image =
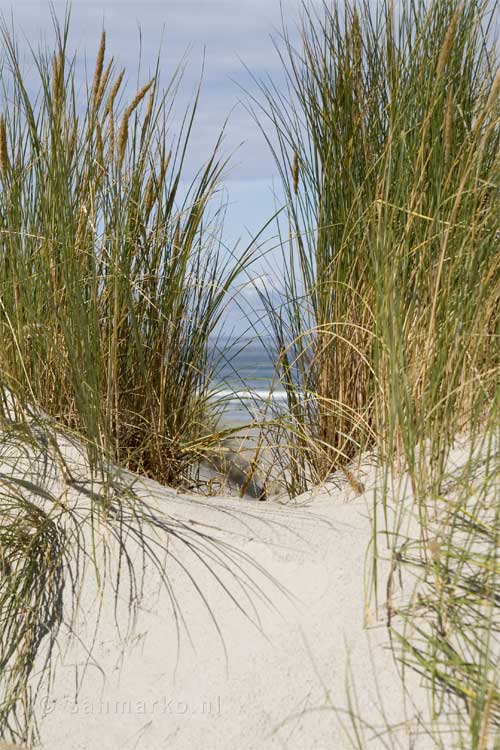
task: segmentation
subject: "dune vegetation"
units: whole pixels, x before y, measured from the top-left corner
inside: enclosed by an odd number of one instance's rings
[[[304,11],[300,49],[296,50],[285,30],[282,58],[289,84],[286,93],[263,83],[253,108],[264,132],[272,132],[279,145],[274,151],[288,200],[288,225],[281,238],[286,274],[282,304],[276,306],[271,295],[262,294],[277,344],[279,380],[288,393],[289,482],[292,495],[321,480],[365,450],[375,448],[388,473],[378,500],[383,505],[392,487],[391,470],[404,468],[409,474],[420,521],[420,534],[403,545],[396,541],[399,520],[386,529],[385,544],[374,529],[371,586],[386,586],[377,577],[377,557],[389,551],[395,571],[406,566],[424,583],[416,604],[398,612],[405,627],[394,626],[402,660],[428,677],[437,718],[443,695],[453,696],[468,717],[464,748],[498,747],[500,736],[499,632],[500,628],[498,551],[500,528],[499,482],[500,186],[500,93],[498,3],[468,2],[348,4]],[[470,448],[462,467],[452,472],[448,460],[459,436]]]
[[[250,261],[250,252],[234,259],[221,252],[221,206],[217,194],[225,164],[217,144],[193,177],[184,168],[199,97],[183,116],[181,130],[173,138],[169,126],[182,71],[178,69],[162,91],[158,71],[127,99],[127,72],[116,69],[103,32],[93,74],[83,94],[77,89],[76,60],[68,48],[70,13],[61,23],[54,17],[56,48],[33,50],[29,72],[25,73],[14,30],[2,23],[0,143],[0,426],[2,433],[0,492],[0,672],[3,686],[0,702],[0,736],[27,738],[33,712],[28,683],[42,639],[55,639],[62,615],[61,598],[64,587],[81,585],[83,560],[94,553],[83,540],[82,522],[58,495],[46,491],[33,475],[28,451],[53,451],[70,489],[78,480],[60,448],[58,436],[84,443],[89,475],[98,482],[86,525],[106,523],[126,556],[124,514],[130,513],[136,526],[131,535],[141,538],[145,554],[159,571],[160,565],[141,530],[143,510],[133,507],[133,494],[116,475],[116,465],[173,485],[185,485],[196,459],[220,439],[214,428],[213,402],[209,404],[210,375],[217,363],[208,359],[208,338],[224,311],[232,281]],[[117,492],[122,500],[118,514],[113,508]]]
[[[123,92],[127,78],[106,53],[106,35],[102,35],[93,77],[88,83],[83,111],[75,80],[75,60],[68,49],[69,15],[62,26],[55,22],[57,49],[33,53],[39,89],[35,98],[32,78],[25,77],[14,35],[3,25],[2,91],[6,105],[0,120],[0,137],[2,250],[1,265],[2,385],[23,404],[33,401],[58,422],[84,439],[95,466],[104,457],[168,483],[180,483],[208,428],[207,388],[211,372],[207,356],[208,338],[223,313],[228,290],[240,269],[250,261],[248,252],[235,261],[221,253],[221,211],[216,195],[225,165],[218,144],[194,177],[185,174],[184,165],[197,108],[198,96],[184,116],[180,132],[173,140],[168,127],[182,70],[177,70],[164,91],[159,87],[159,70],[127,101]]]
[[[500,748],[500,508],[499,497],[500,433],[500,91],[498,2],[446,0],[332,4],[325,1],[320,8],[303,6],[299,49],[285,29],[278,49],[286,76],[286,91],[260,81],[249,94],[250,105],[275,157],[286,197],[286,220],[277,221],[284,273],[280,299],[258,287],[276,354],[276,381],[287,393],[287,409],[281,417],[260,425],[266,440],[280,446],[284,485],[291,499],[340,470],[357,491],[356,459],[370,450],[380,464],[380,488],[375,500],[384,509],[402,471],[408,474],[419,521],[417,534],[401,543],[402,511],[374,530],[366,576],[367,597],[387,589],[388,628],[403,669],[417,669],[428,682],[436,722],[429,729],[438,747],[448,747],[439,729],[441,712],[454,705],[465,749]],[[196,98],[174,143],[168,125],[181,75],[179,70],[162,92],[158,72],[129,99],[124,96],[125,77],[108,54],[104,32],[82,112],[75,86],[75,61],[68,48],[69,17],[56,25],[57,49],[33,53],[39,87],[35,95],[25,77],[14,32],[2,25],[0,136],[0,423],[3,435],[39,446],[41,434],[57,447],[56,430],[75,436],[85,444],[91,471],[105,479],[116,465],[172,485],[185,486],[200,457],[217,448],[221,439],[210,396],[214,373],[208,338],[220,322],[239,275],[249,270],[259,247],[232,254],[223,248],[223,211],[216,196],[226,167],[218,142],[186,190],[184,165],[197,110]],[[46,518],[3,478],[0,496],[0,666],[10,691],[0,709],[0,722],[8,725],[41,636],[12,614],[27,607],[35,624],[42,607],[55,609],[70,548],[59,537],[53,514]],[[401,607],[391,601],[391,580],[402,570],[415,576],[415,598]],[[10,586],[10,560],[15,560],[28,586]],[[377,560],[390,557],[392,579],[379,580]],[[451,469],[457,445],[463,445],[465,460]],[[355,731],[353,745],[364,748],[362,731]]]

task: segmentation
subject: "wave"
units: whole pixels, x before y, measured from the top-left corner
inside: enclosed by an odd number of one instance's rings
[[[248,401],[260,401],[264,402],[269,401],[276,402],[274,401],[281,402],[286,401],[287,395],[285,391],[251,390],[243,390],[237,391],[226,389],[214,391],[212,395],[216,398],[220,399],[224,399],[235,402]]]

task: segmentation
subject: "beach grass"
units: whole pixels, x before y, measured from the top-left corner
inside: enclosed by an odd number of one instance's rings
[[[500,243],[500,73],[498,61],[498,2],[430,2],[318,4],[304,6],[298,44],[285,26],[278,48],[286,78],[286,91],[262,80],[252,96],[252,110],[273,151],[287,199],[287,221],[279,224],[285,274],[278,305],[275,292],[260,291],[278,352],[276,372],[289,401],[286,422],[289,491],[292,495],[326,479],[366,450],[374,450],[383,467],[377,502],[385,506],[398,474],[407,471],[419,520],[419,534],[407,543],[412,552],[404,555],[398,533],[403,518],[374,529],[370,585],[377,594],[387,584],[377,577],[377,561],[389,553],[396,568],[419,570],[423,587],[416,605],[398,611],[399,644],[404,646],[402,659],[428,678],[437,716],[446,697],[455,699],[466,728],[460,747],[498,747],[498,631],[499,627],[498,512],[499,355]],[[449,459],[458,436],[482,447],[479,476],[475,449],[467,456],[459,476],[450,484]],[[413,623],[425,609],[425,628]]]
[[[182,483],[211,432],[208,392],[214,365],[208,361],[208,341],[226,306],[228,289],[250,256],[245,253],[238,259],[221,247],[222,208],[217,195],[226,162],[220,151],[221,137],[196,173],[186,163],[198,105],[199,89],[175,134],[171,120],[182,69],[175,71],[164,91],[160,87],[158,67],[152,78],[140,82],[136,93],[126,94],[126,71],[116,70],[103,32],[93,74],[86,84],[82,105],[76,79],[76,61],[68,47],[69,13],[61,24],[54,19],[57,44],[53,52],[45,48],[32,52],[35,75],[24,73],[14,31],[4,23],[1,30],[4,53],[0,84],[3,102],[0,120],[0,205],[2,250],[0,264],[2,358],[1,383],[23,403],[35,403],[54,419],[86,440],[94,466],[104,457],[169,484]]]
[[[276,381],[287,393],[287,413],[262,425],[262,435],[278,448],[282,477],[292,498],[340,470],[359,493],[354,459],[368,449],[374,452],[381,466],[375,502],[385,521],[374,528],[367,577],[367,597],[385,591],[387,622],[397,656],[406,669],[417,670],[429,686],[434,721],[426,729],[438,747],[449,747],[440,720],[453,709],[459,747],[486,750],[500,744],[499,633],[499,447],[500,225],[498,1],[404,0],[396,7],[391,2],[304,5],[299,48],[285,29],[280,50],[287,90],[262,82],[252,105],[275,156],[287,200],[287,221],[278,223],[285,273],[280,299],[258,287],[274,339]],[[222,437],[215,425],[210,396],[214,366],[209,357],[209,337],[221,320],[235,279],[251,264],[253,250],[235,257],[223,249],[217,193],[226,166],[218,143],[194,177],[185,168],[197,111],[197,96],[172,140],[169,126],[180,70],[162,92],[157,71],[128,97],[125,76],[107,55],[104,32],[81,109],[69,42],[69,16],[55,24],[57,48],[33,53],[38,92],[24,74],[14,30],[2,25],[4,57],[0,72],[0,331],[0,427],[6,445],[51,446],[71,487],[71,468],[59,452],[56,431],[83,441],[91,475],[103,479],[104,490],[90,504],[122,542],[123,523],[146,547],[154,519],[141,514],[126,487],[113,484],[116,465],[176,486],[185,484],[199,458],[219,449]],[[4,477],[1,484],[0,571],[0,665],[9,679],[0,712],[2,735],[25,738],[32,711],[26,686],[47,621],[56,636],[63,579],[78,589],[82,525],[58,497],[43,495],[47,513],[30,496],[41,492]],[[407,477],[418,525],[404,538],[405,502],[388,512],[402,474]],[[403,605],[392,599],[392,582],[398,574],[413,576],[415,596]],[[381,558],[391,560],[391,577],[383,581],[378,572]],[[457,444],[467,447],[465,460],[452,467]],[[362,732],[353,731],[355,746],[364,747]]]
[[[403,3],[397,11],[385,3],[372,10],[366,5],[326,6],[305,12],[300,50],[293,46],[285,28],[282,58],[288,82],[287,94],[263,82],[254,100],[254,111],[273,148],[288,200],[289,226],[280,226],[286,273],[279,307],[271,295],[263,294],[279,354],[278,370],[286,390],[298,447],[303,447],[315,482],[374,442],[389,459],[396,452],[410,456],[413,446],[436,434],[436,461],[454,433],[489,411],[497,377],[498,293],[498,98],[500,81],[494,33],[498,4]],[[296,489],[304,488],[308,479],[297,468]]]
[[[37,679],[32,673],[42,642],[47,653],[46,672],[50,675],[50,654],[63,618],[62,592],[71,589],[76,609],[85,571],[91,570],[98,584],[105,587],[92,539],[105,536],[116,541],[129,576],[126,586],[132,613],[138,594],[140,571],[132,570],[127,551],[134,538],[164,582],[166,578],[156,547],[165,548],[172,526],[162,528],[117,473],[119,466],[171,485],[186,485],[200,457],[221,441],[209,389],[217,362],[209,359],[209,339],[224,312],[230,286],[251,256],[222,251],[222,207],[218,193],[226,161],[220,151],[222,135],[196,173],[186,163],[196,118],[200,88],[175,131],[172,124],[181,67],[162,90],[158,68],[131,93],[126,71],[116,69],[103,31],[92,76],[81,91],[76,59],[69,47],[70,12],[60,21],[54,16],[55,49],[34,46],[26,72],[14,29],[1,22],[2,56],[0,68],[0,430],[2,434],[2,461],[11,469],[0,478],[0,737],[26,742],[35,739],[34,707]],[[61,439],[84,445],[89,476],[77,478],[60,448]],[[67,493],[90,482],[88,510],[80,513],[65,503]],[[194,534],[192,550],[214,568],[213,540]],[[47,467],[55,459],[66,481],[63,490],[47,491]],[[117,571],[115,585],[117,591],[124,571]],[[46,457],[40,466],[30,455]],[[38,465],[40,477],[29,474]]]

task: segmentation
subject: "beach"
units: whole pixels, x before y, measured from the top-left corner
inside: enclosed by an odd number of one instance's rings
[[[383,3],[263,1],[157,3],[98,0],[92,15],[83,0],[73,0],[80,20],[73,29],[71,7],[29,14],[29,32],[0,15],[0,641],[0,750],[168,749],[187,750],[500,750],[500,417],[499,300],[500,92],[498,0]],[[198,83],[185,76],[187,57],[142,39],[141,16],[188,48],[197,38],[201,45]],[[283,27],[264,46],[270,6]],[[240,165],[232,146],[248,135],[250,149]],[[126,18],[139,32],[136,53],[124,35]],[[251,59],[238,56],[238,43],[253,36]]]
[[[356,724],[368,748],[386,748],[386,732],[391,728],[391,741],[419,750],[433,746],[421,723],[428,715],[428,696],[417,675],[408,674],[403,688],[395,650],[390,649],[385,585],[378,601],[367,595],[374,511],[383,530],[382,512],[376,510],[377,470],[369,456],[356,468],[365,490],[360,496],[340,476],[290,503],[254,503],[229,497],[203,498],[171,489],[125,472],[121,478],[134,495],[133,503],[120,505],[120,535],[111,520],[97,522],[91,535],[89,499],[99,486],[89,480],[84,452],[73,442],[60,438],[60,450],[78,483],[68,488],[51,453],[30,453],[14,444],[2,456],[2,475],[12,474],[34,504],[47,506],[47,498],[61,497],[78,517],[81,575],[77,589],[66,586],[60,627],[42,641],[31,680],[41,748],[157,748],[161,747],[294,748],[355,747]],[[397,483],[399,511],[405,506],[405,522],[401,527],[401,545],[417,522],[408,482],[403,475]],[[399,605],[414,596],[414,581],[405,575],[395,585],[391,600]],[[385,582],[390,572],[390,555],[381,542],[378,573]],[[453,457],[456,462],[467,453],[464,445]],[[144,554],[144,542],[154,555]],[[134,517],[140,503],[140,519]]]

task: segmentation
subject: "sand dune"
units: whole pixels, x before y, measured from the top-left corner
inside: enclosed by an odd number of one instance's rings
[[[354,734],[348,711],[359,712],[366,747],[424,748],[433,746],[418,725],[418,715],[426,712],[427,697],[416,676],[409,679],[410,696],[404,695],[394,657],[389,647],[384,602],[388,565],[382,562],[380,604],[365,599],[375,484],[375,469],[359,470],[366,492],[357,497],[351,488],[333,482],[287,505],[187,495],[126,473],[122,474],[140,499],[126,507],[117,503],[110,511],[110,523],[95,526],[95,564],[82,554],[80,564],[85,571],[76,614],[72,590],[66,585],[64,618],[48,668],[44,661],[49,643],[43,646],[33,680],[41,746],[48,749],[121,748],[237,748],[244,750],[275,748],[349,748]],[[46,452],[21,454],[14,444],[3,456],[2,472],[19,473],[37,503],[47,502],[35,488],[61,496],[82,522],[90,519],[90,494],[99,492],[99,485],[89,483],[81,451],[64,440],[61,447],[78,482],[66,485],[57,464]],[[92,542],[88,523],[82,523],[81,547],[89,554]],[[410,597],[412,590],[404,585],[393,592],[395,597]],[[390,741],[385,733],[387,725],[395,726]],[[407,494],[408,518],[411,522],[411,496]],[[143,556],[143,543],[149,547],[150,556]]]

